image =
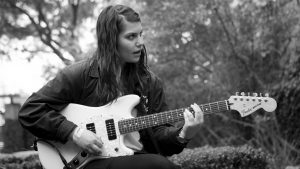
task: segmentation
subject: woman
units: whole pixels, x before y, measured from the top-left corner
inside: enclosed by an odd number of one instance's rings
[[[135,94],[141,96],[142,100],[138,109],[138,116],[153,113],[161,112],[167,110],[163,88],[160,79],[150,72],[146,64],[147,56],[143,42],[141,21],[139,15],[132,9],[126,6],[118,5],[105,7],[98,17],[96,28],[97,32],[97,50],[93,57],[67,67],[57,74],[55,78],[49,82],[37,92],[32,94],[24,104],[19,112],[19,120],[22,126],[39,138],[58,141],[64,143],[71,140],[78,146],[90,154],[97,155],[101,154],[101,150],[103,143],[100,137],[88,130],[79,127],[59,113],[63,109],[70,103],[74,103],[89,106],[102,106],[109,103],[121,96],[129,94]],[[194,115],[188,110],[184,111],[185,125],[181,128],[177,128],[170,124],[162,125],[139,131],[140,135],[140,143],[135,150],[135,154],[130,156],[124,156],[100,159],[89,162],[85,167],[86,169],[97,168],[120,168],[124,169],[131,168],[147,169],[149,168],[164,169],[175,168],[175,166],[164,157],[181,152],[188,142],[196,133],[197,129],[203,122],[203,114],[199,107],[195,104],[191,106],[195,114]]]

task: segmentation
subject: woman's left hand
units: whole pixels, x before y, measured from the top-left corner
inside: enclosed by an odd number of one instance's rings
[[[185,109],[184,114],[184,119],[185,123],[180,133],[179,132],[179,137],[186,139],[188,139],[188,140],[193,138],[199,130],[200,126],[204,123],[204,115],[202,111],[198,105],[194,103],[191,106],[194,112],[194,116],[188,109]]]

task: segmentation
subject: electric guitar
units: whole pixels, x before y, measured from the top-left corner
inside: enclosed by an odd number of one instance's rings
[[[64,144],[59,142],[38,140],[37,145],[39,158],[42,164],[45,169],[66,169],[67,167],[73,169],[82,167],[88,162],[95,159],[130,155],[134,155],[134,150],[128,147],[128,139],[132,139],[135,136],[138,141],[139,137],[138,131],[139,130],[164,124],[177,122],[185,120],[184,119],[183,113],[186,108],[179,109],[152,114],[149,115],[136,117],[136,112],[134,108],[140,101],[140,97],[136,95],[125,95],[106,105],[99,107],[91,107],[75,104],[70,104],[60,113],[65,117],[82,128],[85,128],[93,132],[101,138],[103,143],[102,154],[98,156],[88,154],[82,150],[71,141]],[[246,96],[243,92],[231,97],[227,100],[209,103],[207,104],[199,105],[204,114],[216,113],[228,110],[235,110],[239,112],[242,117],[249,115],[262,107],[266,112],[273,112],[276,108],[277,104],[275,100],[267,96],[258,95],[250,96]],[[187,109],[191,109],[189,106]]]

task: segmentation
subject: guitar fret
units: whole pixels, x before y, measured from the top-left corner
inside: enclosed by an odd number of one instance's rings
[[[229,107],[227,103],[227,101],[225,102],[226,104],[226,108],[230,108]]]
[[[204,112],[209,112],[209,108],[207,104],[203,106],[204,108]]]
[[[219,112],[220,110],[219,103],[217,102],[211,103],[212,107],[211,105],[211,111],[214,112]]]

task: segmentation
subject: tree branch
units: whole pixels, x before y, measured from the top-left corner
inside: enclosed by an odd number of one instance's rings
[[[77,0],[77,3],[76,1],[75,3],[76,0],[69,0],[69,2],[71,5],[73,14],[72,27],[72,33],[71,31],[72,35],[71,34],[72,38],[75,36],[74,33],[75,28],[77,24],[78,10],[79,5],[80,1],[81,0]]]
[[[57,56],[67,65],[71,64],[71,61],[63,56],[63,55],[60,50],[54,47],[51,43],[52,42],[51,31],[47,22],[45,21],[47,20],[43,20],[43,23],[44,21],[46,25],[46,29],[44,29],[41,25],[37,23],[31,15],[25,10],[19,7],[15,4],[14,5],[13,1],[8,1],[11,7],[18,10],[22,13],[26,15],[29,19],[33,25],[36,29],[42,42],[46,45],[50,47]],[[43,13],[42,13],[41,9],[38,9],[40,19],[44,17]],[[48,31],[45,31],[46,30]]]
[[[248,63],[249,61],[249,60],[246,56],[240,55],[237,52],[232,41],[229,31],[228,31],[222,18],[219,13],[218,8],[219,7],[214,7],[214,10],[216,14],[222,25],[224,31],[228,40],[230,47],[234,57],[236,57],[244,66],[249,73],[250,71],[250,76],[252,76],[257,82],[260,87],[263,87],[264,85],[263,81],[259,78],[255,72],[250,68]]]
[[[248,62],[248,58],[244,56],[240,55],[237,54],[239,53],[237,53],[232,40],[229,32],[222,18],[219,13],[218,8],[219,7],[215,7],[214,9],[217,16],[219,20],[220,21],[226,36],[230,46],[230,48],[235,57],[236,57],[240,60],[241,60],[246,66]]]

